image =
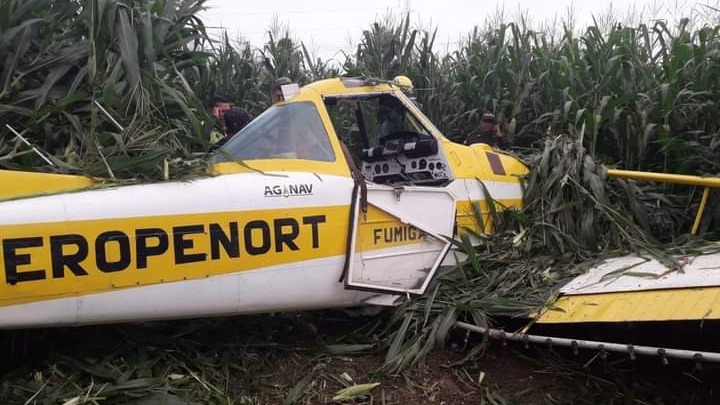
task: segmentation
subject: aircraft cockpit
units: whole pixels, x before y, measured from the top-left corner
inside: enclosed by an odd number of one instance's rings
[[[391,93],[376,93],[374,94],[350,94],[339,96],[325,96],[324,101],[337,135],[347,146],[366,180],[379,184],[392,185],[409,185],[444,186],[452,180],[452,174],[445,156],[438,146],[438,141],[403,102]]]

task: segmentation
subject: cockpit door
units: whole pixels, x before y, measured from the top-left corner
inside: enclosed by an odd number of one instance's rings
[[[345,280],[346,288],[400,294],[423,294],[451,246],[455,216],[455,198],[447,189],[438,188],[411,186],[399,188],[369,183],[367,192],[368,212],[363,214],[356,203],[353,238],[349,269]]]

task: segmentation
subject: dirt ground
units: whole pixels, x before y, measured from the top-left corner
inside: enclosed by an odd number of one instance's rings
[[[653,360],[632,364],[629,360],[611,357],[585,369],[570,353],[546,354],[533,349],[511,348],[495,345],[479,357],[460,366],[448,366],[452,362],[462,358],[462,353],[443,350],[432,353],[423,365],[398,375],[385,375],[374,372],[383,365],[383,356],[334,357],[325,359],[309,359],[299,355],[290,361],[291,365],[278,368],[267,376],[290,386],[308,372],[314,375],[297,403],[333,403],[332,398],[346,383],[341,376],[349,376],[354,383],[380,382],[380,384],[366,395],[345,403],[365,404],[590,404],[719,404],[720,377],[716,369],[698,373],[692,364],[680,363],[674,366],[661,366]],[[275,397],[271,395],[259,398],[262,403],[282,404],[287,397]]]
[[[0,336],[4,355],[0,364],[0,404],[171,404],[383,404],[720,404],[720,365],[675,361],[665,366],[656,358],[632,360],[620,354],[604,356],[594,352],[580,353],[577,357],[568,351],[495,342],[482,346],[478,338],[465,345],[462,335],[453,336],[448,347],[435,350],[419,365],[395,374],[383,371],[384,354],[382,350],[361,354],[338,354],[329,349],[329,345],[347,341],[362,320],[327,317],[323,314],[310,317],[240,317],[208,321],[179,321],[154,324],[102,326],[24,332]],[[343,389],[354,387],[362,392],[342,397]],[[83,402],[85,397],[105,399]],[[119,390],[133,381],[131,389]],[[470,350],[478,352],[468,359]],[[81,399],[66,403],[75,396]]]
[[[435,352],[428,357],[424,365],[398,375],[385,375],[375,372],[382,366],[384,358],[380,356],[337,357],[319,360],[296,358],[299,364],[305,363],[305,367],[280,367],[272,376],[290,385],[305,373],[319,366],[321,371],[317,373],[299,403],[333,403],[332,399],[345,384],[344,378],[350,377],[354,383],[380,382],[367,396],[359,397],[349,403],[366,404],[494,404],[515,403],[522,404],[577,403],[573,393],[561,386],[554,376],[543,372],[531,361],[504,350],[492,350],[484,355],[482,360],[463,367],[448,367],[449,362],[461,359],[460,354],[444,350]],[[262,401],[281,404],[285,398],[265,397]]]

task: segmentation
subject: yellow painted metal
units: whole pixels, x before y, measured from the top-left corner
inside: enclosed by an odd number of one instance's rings
[[[31,283],[22,281],[15,285],[0,284],[0,305],[8,305],[159,283],[194,279],[275,265],[295,264],[314,259],[345,254],[345,239],[336,237],[347,233],[347,206],[297,208],[292,210],[262,210],[243,212],[215,212],[178,215],[73,221],[12,225],[0,225],[0,235],[39,240],[39,244],[16,247],[16,253],[24,259],[16,263],[15,272],[42,276]],[[464,146],[449,141],[417,108],[403,93],[399,87],[389,84],[355,87],[346,87],[340,79],[330,79],[305,86],[290,102],[312,101],[316,105],[330,139],[336,158],[332,163],[295,159],[272,159],[232,163],[220,163],[210,168],[211,175],[252,171],[300,171],[350,177],[350,171],[341,149],[339,140],[323,102],[323,96],[330,94],[363,94],[381,92],[391,93],[401,99],[403,103],[438,140],[441,149],[445,154],[456,178],[466,178],[518,184],[516,175],[527,173],[527,168],[512,156],[496,151],[506,175],[494,174],[486,157],[490,148],[485,145]],[[307,215],[324,215],[326,219],[319,234],[320,244],[313,248],[313,234],[306,229],[295,241],[301,249],[254,255],[243,250],[240,254],[241,260],[234,260],[225,253],[210,259],[212,240],[208,230],[211,224],[222,228],[225,234],[233,227],[251,220],[269,223],[278,218],[292,217],[298,221]],[[97,244],[88,243],[87,257],[78,262],[87,275],[78,276],[63,267],[53,272],[51,236],[66,235],[72,229],[72,236],[86,241],[97,241],[99,236],[111,232],[128,236],[133,241],[138,230],[151,225],[170,237],[167,249],[149,258],[147,264],[141,267],[137,264],[138,246],[132,242],[125,252],[117,241],[108,244],[101,253],[96,252]],[[86,189],[99,183],[89,177],[12,171],[0,171],[0,200]],[[371,210],[360,224],[359,250],[369,250],[414,242],[411,230],[403,231],[408,237],[401,240],[388,242],[376,240],[377,229],[405,227],[400,221],[376,210]],[[101,261],[117,264],[127,254],[132,260],[125,268],[106,273],[99,269]],[[202,231],[176,239],[175,227],[191,225]],[[458,203],[462,210],[458,224],[470,223],[469,203]],[[203,260],[177,263],[177,249],[184,255],[202,256]],[[520,207],[521,199],[499,201],[502,205]],[[487,204],[481,204],[482,214],[487,215]],[[1,256],[0,268],[8,267]],[[64,251],[60,254],[74,255],[80,253]],[[72,249],[74,241],[66,247]],[[214,266],[206,265],[211,260]]]
[[[700,225],[707,201],[709,193],[709,188],[720,188],[720,178],[716,177],[707,177],[649,172],[610,169],[607,176],[614,177],[648,181],[663,182],[686,185],[701,186],[705,187],[700,205],[696,214],[696,217],[691,231],[692,235],[696,235]]]
[[[649,172],[609,169],[607,175],[611,177],[660,182],[666,182],[678,184],[701,186],[707,187],[720,188],[720,178],[714,177],[706,177],[687,175],[670,174]]]
[[[33,196],[43,195],[85,189],[97,185],[96,181],[88,177],[81,176],[18,171],[0,170],[0,200],[11,199]]]
[[[690,288],[607,293],[603,294],[563,296],[552,304],[552,309],[545,310],[539,318],[538,323],[550,324],[569,323],[610,322],[654,321],[687,320],[703,320],[720,319],[720,286]]]
[[[304,97],[314,94],[320,97],[343,96],[348,96],[364,94],[390,93],[399,99],[407,109],[411,111],[424,127],[430,131],[438,141],[442,144],[446,142],[451,143],[434,125],[418,108],[416,104],[405,95],[401,87],[388,83],[377,83],[373,85],[360,86],[356,87],[346,87],[343,83],[341,79],[326,79],[306,85],[300,91],[298,96],[291,101],[300,101],[300,94]],[[326,113],[324,107],[319,109]],[[334,130],[331,135],[335,135]]]
[[[241,163],[229,162],[218,163],[213,165],[210,169],[211,174],[215,175],[239,173],[258,172],[300,172],[324,174],[346,177],[350,177],[350,170],[341,155],[333,162],[325,162],[296,159],[276,159],[254,160],[248,160]]]
[[[468,146],[455,143],[446,138],[435,126],[402,91],[400,87],[384,83],[370,86],[352,87],[346,87],[340,79],[327,79],[310,84],[302,88],[299,96],[290,101],[313,100],[317,102],[321,99],[313,99],[310,93],[315,93],[318,97],[332,95],[345,95],[375,93],[391,93],[402,101],[405,107],[413,113],[424,127],[428,129],[438,141],[440,147],[445,153],[454,175],[457,179],[477,178],[489,181],[519,182],[519,176],[528,173],[528,169],[521,161],[510,155],[494,149],[487,145],[479,144]],[[492,151],[497,153],[504,167],[506,175],[499,175],[492,173],[485,151]],[[326,127],[332,138],[336,137],[325,108],[320,108],[321,103],[319,103],[319,109]]]
[[[120,288],[131,288],[162,283],[195,279],[280,265],[301,265],[303,261],[345,255],[345,236],[348,232],[347,205],[298,208],[290,211],[283,209],[153,216],[0,226],[0,235],[11,235],[15,238],[40,238],[40,245],[16,248],[15,254],[24,256],[27,261],[15,267],[17,274],[42,273],[42,279],[14,284],[0,283],[0,306],[105,292]],[[421,243],[423,233],[371,205],[367,213],[362,216],[359,226],[356,251],[360,252]],[[292,240],[298,249],[283,248],[272,232],[268,234],[270,249],[262,254],[250,253],[243,227],[251,221],[273,224],[277,218],[292,218],[300,224],[298,236]],[[85,274],[80,277],[64,267],[61,277],[56,277],[53,269],[51,237],[67,233],[70,228],[75,237],[88,241],[86,258],[78,262]],[[147,257],[145,266],[138,265],[138,246],[134,240],[137,230],[150,227],[160,230],[167,235],[167,248],[161,253]],[[96,251],[98,236],[111,231],[122,234],[134,242],[128,244],[126,268],[108,273],[100,270],[99,261],[118,263],[123,255],[118,241],[105,243],[103,253]],[[238,257],[233,258],[212,238],[211,224],[214,229],[220,228],[224,234],[237,234]],[[179,226],[199,226],[198,232],[188,234],[180,242],[175,229]],[[320,215],[325,219],[314,230],[304,222],[303,218]],[[185,256],[198,256],[193,262],[177,263],[178,252]],[[78,247],[71,244],[62,250],[68,255]],[[5,268],[4,256],[0,254],[0,269]],[[154,235],[150,243],[155,246],[160,242]],[[254,237],[260,238],[261,233],[253,233]],[[386,234],[395,235],[388,239]]]
[[[518,176],[529,172],[519,159],[496,150],[507,175],[497,175],[491,171],[485,152],[492,149],[486,145],[467,146],[454,143],[447,139],[402,91],[399,86],[387,83],[353,87],[346,87],[342,80],[337,78],[315,82],[303,87],[289,103],[308,101],[315,103],[328,133],[337,160],[330,162],[320,162],[295,159],[285,159],[246,161],[241,164],[229,162],[217,164],[210,168],[209,173],[217,175],[253,171],[302,171],[350,177],[350,171],[344,159],[337,135],[334,130],[331,120],[324,106],[323,97],[330,95],[381,93],[391,93],[400,99],[403,103],[438,140],[440,147],[444,150],[454,175],[458,179],[476,178],[488,181],[518,182]],[[0,200],[64,192],[88,188],[98,183],[89,177],[12,171],[0,171]]]
[[[484,181],[497,181],[513,183],[520,183],[520,177],[528,173],[528,168],[519,160],[512,156],[492,148],[485,144],[476,144],[471,146],[467,146],[459,144],[447,140],[441,143],[441,147],[445,152],[450,165],[456,178],[461,179],[478,179]],[[486,152],[489,151],[495,153],[501,161],[506,174],[502,175],[495,174],[492,170]]]
[[[369,251],[373,250],[421,243],[424,236],[421,231],[405,223],[401,222],[399,218],[393,216],[370,204],[367,213],[363,213],[360,217],[358,225],[356,244],[356,252]]]
[[[691,233],[696,236],[702,219],[707,202],[709,194],[710,188],[705,186],[702,198],[694,222]]]
[[[160,283],[195,279],[267,267],[341,255],[345,254],[345,239],[348,229],[348,206],[341,205],[300,208],[188,214],[57,222],[0,226],[0,235],[10,235],[14,238],[39,238],[41,245],[16,248],[16,254],[26,260],[16,265],[16,274],[42,273],[42,278],[31,282],[0,283],[0,306],[93,293]],[[273,247],[263,254],[252,254],[247,247],[253,243],[247,239],[242,229],[251,221],[272,224],[278,218],[291,218],[301,224],[298,235],[294,240],[297,250],[282,247],[272,232],[267,234],[267,243]],[[87,242],[87,257],[78,263],[86,275],[79,276],[64,267],[59,278],[53,269],[51,237],[69,233]],[[165,232],[167,248],[160,253],[147,257],[145,266],[138,265],[138,246],[135,238],[137,229],[156,229]],[[216,257],[212,257],[212,236],[209,230],[211,224],[222,229],[223,233],[230,234],[233,226],[236,230],[239,256],[234,258],[219,246]],[[96,251],[98,236],[107,232],[122,233],[131,241],[124,257],[118,241],[105,242],[103,252]],[[122,257],[129,258],[126,268],[110,272],[101,272],[99,262],[119,263]],[[201,231],[183,236],[184,242],[177,239],[177,226],[199,226]],[[310,216],[324,216],[324,222],[318,224],[316,232],[302,220]],[[177,264],[178,252],[185,256],[198,255],[199,259]],[[251,237],[265,240],[258,229],[252,229]],[[71,254],[77,247],[72,244],[64,247],[64,254]],[[158,237],[152,236],[149,244],[156,247],[160,244]],[[0,270],[8,267],[0,254]]]
[[[307,91],[312,91],[318,94],[328,95],[359,94],[377,92],[391,92],[398,89],[399,88],[388,83],[383,83],[369,84],[365,86],[350,87],[346,87],[342,80],[338,78],[333,78],[314,82],[302,87],[300,93]],[[292,101],[296,101],[294,97]]]

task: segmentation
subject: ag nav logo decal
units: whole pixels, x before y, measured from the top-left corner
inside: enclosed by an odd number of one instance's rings
[[[265,186],[264,193],[264,197],[283,197],[304,196],[308,196],[313,194],[313,184],[306,184],[303,183],[299,184],[287,184],[281,185]]]

